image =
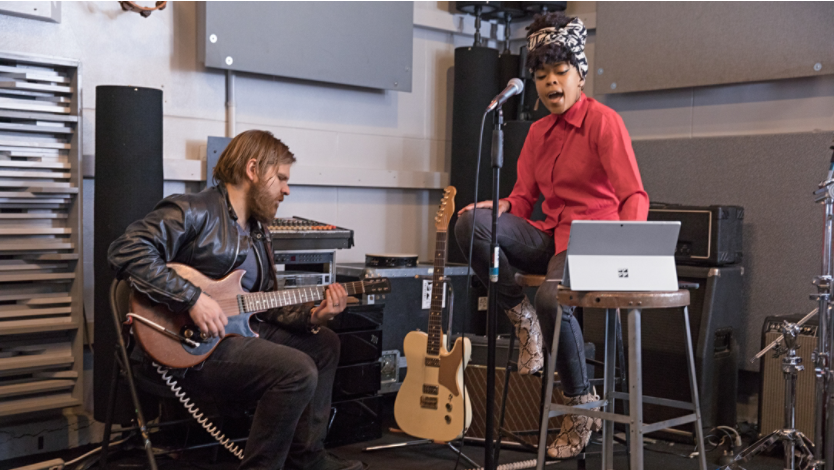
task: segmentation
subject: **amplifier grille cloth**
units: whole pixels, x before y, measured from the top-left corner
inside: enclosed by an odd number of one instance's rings
[[[524,431],[536,431],[533,433],[523,435],[524,440],[531,445],[537,445],[540,413],[541,381],[540,377],[511,373],[504,425],[504,429],[515,432]],[[486,410],[486,366],[470,365],[465,369],[466,381],[466,386],[472,404],[473,414],[471,425],[467,433],[468,437],[484,438],[485,434]],[[500,412],[500,405],[504,386],[505,368],[496,368],[495,413],[495,422],[497,427]],[[555,417],[550,419],[549,429],[559,428],[563,417]],[[554,387],[553,396],[553,403],[564,403],[560,390]],[[548,445],[555,439],[556,434],[551,432],[548,436]]]
[[[781,358],[775,359],[772,353],[768,353],[764,358],[762,396],[760,423],[760,434],[766,435],[777,429],[784,427],[785,382],[781,367]],[[817,337],[800,334],[798,340],[799,348],[797,352],[802,359],[805,370],[797,373],[796,422],[797,429],[806,435],[809,439],[814,440],[815,379],[811,355],[817,345]],[[778,332],[770,331],[765,334],[765,344],[769,344],[779,336]]]

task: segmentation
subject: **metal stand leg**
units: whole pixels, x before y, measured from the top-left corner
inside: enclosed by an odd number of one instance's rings
[[[630,470],[643,470],[643,420],[642,397],[642,362],[641,339],[641,311],[637,309],[631,309],[628,314],[629,336],[629,397],[630,433]]]
[[[439,443],[430,439],[419,439],[421,440],[416,440],[392,444],[368,447],[361,450],[364,452],[373,452],[383,450],[389,450],[399,448],[435,444],[445,445],[475,468],[481,467],[458,448],[453,445],[452,442],[443,443]]]
[[[547,446],[547,434],[549,425],[550,405],[553,391],[554,377],[562,318],[562,306],[558,304],[553,338],[551,348],[547,360],[547,366],[545,376],[546,383],[543,398],[542,416],[541,416],[536,470],[544,470]]]
[[[694,355],[689,320],[688,307],[684,307],[683,312],[684,316],[685,334],[687,349],[689,377],[692,401],[696,415],[695,428],[695,432],[697,440],[700,468],[702,470],[707,470],[706,453],[705,451],[702,422],[699,399],[698,388],[694,359]]]
[[[141,405],[136,389],[127,351],[124,339],[121,333],[121,326],[117,317],[114,314],[113,319],[114,325],[118,340],[118,347],[116,351],[117,356],[117,360],[120,360],[127,380],[136,415],[137,425],[139,429],[146,455],[151,470],[157,470],[157,466],[155,460],[147,426],[142,412]]]
[[[120,358],[117,351],[114,351],[113,376],[110,387],[108,399],[108,407],[106,413],[105,426],[102,441],[101,455],[99,460],[101,468],[107,468],[107,460],[109,452],[109,444],[111,435],[113,420],[113,416],[115,412],[116,395],[121,372]]]
[[[606,412],[614,412],[616,408],[613,395],[615,385],[616,353],[618,352],[616,346],[617,339],[616,328],[617,321],[615,317],[616,311],[612,309],[606,309],[605,316],[605,338],[604,359],[605,363],[604,372],[604,384],[603,395],[607,402],[603,409]],[[603,422],[602,467],[603,470],[613,470],[614,440],[614,422],[607,420]]]
[[[479,467],[477,463],[470,458],[459,449],[455,447],[452,443],[447,443],[448,447],[471,465],[476,468]],[[497,463],[497,458],[496,461]]]
[[[495,454],[494,461],[498,463],[500,455],[502,439],[505,433],[503,427],[506,409],[506,403],[508,395],[511,371],[515,369],[512,363],[512,355],[515,344],[515,335],[514,330],[510,335],[509,345],[507,355],[505,371],[504,386],[502,393],[502,400],[499,413],[498,432],[497,441],[495,445],[494,456]]]

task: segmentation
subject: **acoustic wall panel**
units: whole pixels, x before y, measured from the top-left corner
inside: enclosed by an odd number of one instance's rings
[[[807,296],[817,290],[810,282],[819,273],[823,225],[823,206],[814,203],[813,191],[826,175],[831,155],[832,132],[805,133],[634,141],[633,145],[645,187],[652,201],[698,205],[724,204],[744,206],[745,211],[743,248],[744,256],[744,319],[737,339],[740,346],[739,367],[748,370],[758,370],[758,364],[749,364],[747,360],[759,350],[761,325],[767,316],[811,311],[816,306]]]
[[[834,15],[834,3],[828,2],[597,2],[597,20],[594,68],[590,73],[596,74],[594,92],[598,94],[631,92],[781,79],[834,73],[834,30],[831,26],[831,19]]]
[[[197,29],[198,60],[209,67],[354,86],[410,92],[412,87],[413,25],[413,2],[227,2],[198,2]]]
[[[76,60],[0,52],[0,426],[29,413],[60,413],[61,409],[81,404],[84,396],[82,388],[84,325],[83,305],[81,168],[81,90],[80,63]]]

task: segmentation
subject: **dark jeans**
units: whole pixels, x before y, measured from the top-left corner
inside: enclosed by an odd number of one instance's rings
[[[207,394],[219,402],[258,402],[240,469],[282,469],[286,463],[288,468],[304,468],[324,457],[323,442],[326,436],[334,377],[339,360],[340,344],[338,336],[328,328],[322,328],[318,334],[297,334],[268,323],[253,322],[253,329],[259,332],[260,338],[231,337],[222,341],[201,368],[190,369],[181,380],[186,391]]]
[[[555,246],[552,235],[538,230],[523,219],[506,212],[497,219],[497,235],[499,247],[499,275],[496,290],[499,307],[503,310],[508,310],[521,303],[524,298],[522,288],[514,280],[515,273],[519,271],[531,274],[546,274],[546,280],[538,290],[535,299],[535,306],[542,330],[545,347],[551,348],[557,310],[557,294],[559,282],[563,275],[565,252],[554,254]],[[587,394],[590,389],[585,363],[584,342],[581,328],[571,307],[563,307],[556,368],[561,379],[563,391],[567,397]],[[472,257],[472,267],[476,275],[485,285],[489,286],[488,277],[492,224],[491,209],[475,209],[460,216],[455,226],[455,234],[463,254],[468,255],[470,235],[474,221],[474,239]]]

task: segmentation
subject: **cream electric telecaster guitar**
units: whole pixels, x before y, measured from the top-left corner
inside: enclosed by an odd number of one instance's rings
[[[445,348],[445,336],[442,331],[442,304],[444,284],[443,280],[447,250],[447,232],[450,219],[454,212],[455,187],[449,186],[445,190],[441,204],[435,219],[437,232],[428,332],[412,331],[406,336],[403,347],[407,361],[407,374],[396,398],[394,412],[396,421],[401,430],[412,436],[444,442],[448,442],[460,438],[471,423],[472,413],[470,401],[463,384],[463,371],[470,359],[471,347],[468,337],[457,339],[451,352]]]

